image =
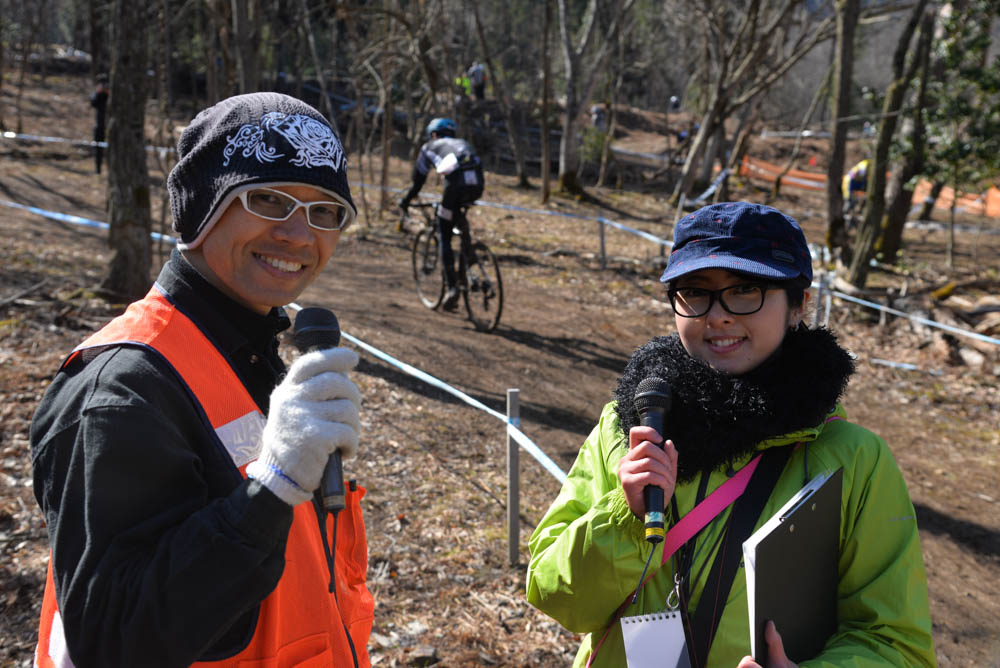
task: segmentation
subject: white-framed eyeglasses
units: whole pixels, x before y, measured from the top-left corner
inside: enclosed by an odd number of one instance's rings
[[[284,221],[291,217],[298,208],[304,208],[308,225],[321,231],[333,231],[342,230],[349,225],[353,218],[353,211],[345,202],[333,201],[322,201],[304,202],[287,193],[267,187],[253,187],[239,192],[238,197],[245,210],[267,220]]]

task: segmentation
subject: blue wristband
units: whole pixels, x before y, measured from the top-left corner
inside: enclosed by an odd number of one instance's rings
[[[270,471],[297,489],[303,492],[308,493],[308,492],[292,479],[285,474],[280,468],[270,463],[263,463]],[[248,478],[253,478],[255,477],[248,472]]]

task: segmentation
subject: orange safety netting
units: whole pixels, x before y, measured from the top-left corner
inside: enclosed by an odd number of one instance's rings
[[[962,195],[958,198],[957,207],[966,213],[991,217],[1000,218],[1000,189],[993,187],[983,193]],[[781,178],[783,186],[819,191],[825,190],[826,175],[802,170],[792,169]],[[745,157],[739,171],[740,175],[774,182],[782,171],[780,166],[753,158]],[[935,202],[935,208],[950,209],[954,195],[954,189],[944,187]],[[914,191],[913,203],[922,202],[929,194],[932,185],[926,181],[920,181]]]

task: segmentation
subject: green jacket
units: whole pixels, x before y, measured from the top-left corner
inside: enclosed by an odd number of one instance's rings
[[[760,448],[803,442],[791,457],[758,521],[758,526],[779,509],[810,477],[843,466],[838,629],[819,657],[799,664],[804,667],[835,666],[934,666],[936,659],[932,643],[926,579],[914,511],[903,478],[884,440],[847,420],[840,405],[823,424],[763,442]],[[620,604],[633,592],[651,547],[644,539],[644,522],[630,512],[616,471],[628,446],[619,426],[612,402],[603,409],[600,421],[584,443],[562,489],[529,540],[531,556],[527,579],[527,599],[570,631],[585,634],[573,666],[585,666],[593,646],[600,640]],[[733,668],[750,650],[745,574],[738,570],[709,655],[709,666]],[[649,569],[656,572],[640,593],[638,602],[625,610],[625,616],[661,611],[672,586],[676,558],[661,567],[662,547],[658,546]],[[702,574],[691,586],[691,610],[696,609],[710,568],[700,568],[706,559],[716,558],[703,544],[714,546],[728,510],[699,535],[691,574]],[[592,665],[623,667],[626,663],[620,624],[615,623]],[[693,508],[698,479],[677,486],[674,493],[681,518]],[[706,493],[710,493],[727,479],[723,472],[713,472]]]

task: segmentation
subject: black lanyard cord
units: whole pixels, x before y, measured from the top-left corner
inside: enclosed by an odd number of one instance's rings
[[[328,586],[328,591],[333,594],[339,611],[339,601],[336,587],[335,568],[337,534],[338,530],[339,510],[332,511],[333,523],[332,539],[328,540],[326,528],[326,517],[328,512],[323,505],[321,497],[317,494],[313,499],[325,554],[327,561],[330,578]],[[351,651],[355,667],[359,666],[356,649],[345,620],[342,619],[346,638]]]
[[[724,530],[720,532],[721,541],[704,586],[697,608],[689,618],[690,626],[688,648],[692,666],[698,668],[706,665],[708,654],[742,556],[742,544],[751,534],[795,446],[771,447],[764,452],[744,492],[734,503]],[[687,602],[682,599],[685,611]]]

